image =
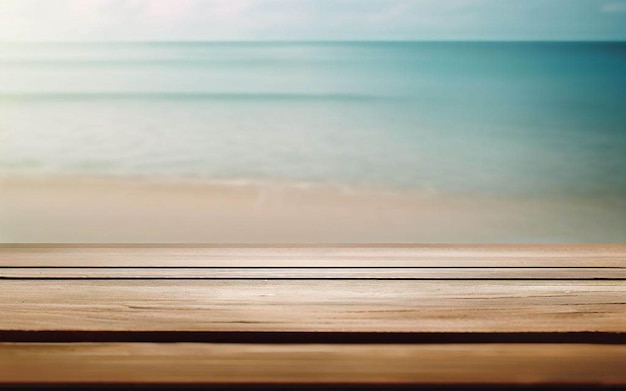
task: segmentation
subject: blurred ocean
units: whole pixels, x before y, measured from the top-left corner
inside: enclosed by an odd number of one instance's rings
[[[264,182],[331,185],[468,194],[567,195],[626,197],[626,43],[200,43],[0,44],[0,175],[131,177],[163,179],[191,179],[237,183]]]

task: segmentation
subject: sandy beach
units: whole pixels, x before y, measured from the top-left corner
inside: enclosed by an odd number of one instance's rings
[[[366,242],[389,243],[411,242],[426,243],[490,243],[514,243],[623,242],[626,235],[626,201],[615,199],[579,198],[507,198],[411,192],[396,192],[273,184],[170,183],[128,179],[65,178],[14,178],[0,178],[0,242],[86,242],[257,243],[261,242],[278,243],[362,243]]]

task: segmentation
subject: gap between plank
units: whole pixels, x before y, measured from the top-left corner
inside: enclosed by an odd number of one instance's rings
[[[196,343],[270,344],[477,344],[501,344],[505,343],[524,344],[626,344],[626,332],[620,332],[270,332],[226,331],[111,331],[49,330],[41,331],[19,330],[0,330],[0,342],[31,343],[127,342],[177,343],[181,342]]]

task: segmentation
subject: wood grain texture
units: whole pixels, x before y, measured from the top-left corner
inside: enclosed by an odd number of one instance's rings
[[[338,245],[331,246],[319,245],[284,245],[199,245],[195,244],[161,245],[115,245],[29,244],[0,244],[0,266],[16,267],[33,266],[94,266],[159,267],[176,266],[199,267],[288,267],[292,266],[395,267],[615,267],[626,267],[626,244],[552,245]]]
[[[502,281],[317,280],[66,280],[1,280],[0,285],[0,330],[149,330],[212,331],[314,331],[425,332],[575,332],[585,331],[626,332],[626,284],[622,281]]]
[[[0,386],[31,384],[243,384],[247,385],[280,384],[444,385],[448,384],[571,385],[626,385],[626,345],[618,344],[626,332],[626,245],[381,245],[357,246],[85,245],[4,245],[0,245],[0,333],[6,342],[0,344]],[[377,342],[355,340],[394,333],[423,338]],[[284,333],[311,339],[283,343]],[[454,334],[472,337],[461,343]],[[72,343],[53,343],[56,336]]]
[[[596,279],[611,280],[626,280],[626,268],[400,268],[314,268],[294,268],[135,268],[82,268],[78,267],[44,268],[13,268],[5,267],[0,269],[0,279],[198,279],[382,279],[393,280],[412,279],[443,280],[452,279],[456,280],[487,279],[514,280],[518,279],[531,280],[592,280]]]
[[[25,383],[123,383],[270,384],[288,383],[293,384],[509,384],[582,384],[615,385],[626,384],[626,346],[621,345],[515,344],[467,345],[324,345],[218,344],[148,344],[144,343],[106,344],[18,344],[2,343],[0,347],[0,384]]]

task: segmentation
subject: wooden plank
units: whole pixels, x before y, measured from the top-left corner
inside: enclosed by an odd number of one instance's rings
[[[78,383],[177,384],[427,384],[507,384],[515,385],[570,384],[626,385],[626,345],[549,344],[434,345],[428,344],[406,345],[330,345],[326,344],[284,345],[258,344],[162,344],[140,343],[80,344],[21,344],[1,343],[0,348],[0,385],[27,383],[32,384]]]
[[[11,267],[38,266],[106,266],[165,267],[176,266],[199,267],[288,267],[292,266],[397,267],[515,267],[626,267],[626,244],[550,245],[339,245],[330,246],[320,245],[290,246],[266,245],[199,245],[193,244],[161,245],[99,245],[31,244],[1,244],[0,249],[0,266]]]
[[[591,280],[595,279],[614,280],[626,280],[626,268],[77,268],[0,268],[0,279],[385,279],[389,280],[418,279],[434,280],[439,279],[458,279],[462,280],[475,279],[502,279],[549,280],[553,279],[568,280]]]
[[[216,331],[403,332],[626,332],[626,283],[618,281],[498,281],[324,280],[100,280],[1,280],[0,285],[0,330],[143,330]]]

